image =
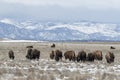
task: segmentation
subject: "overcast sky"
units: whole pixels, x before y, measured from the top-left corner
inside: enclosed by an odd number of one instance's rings
[[[92,21],[103,22],[107,22],[120,23],[120,0],[0,0],[0,18],[5,18],[22,19],[26,19],[43,20],[48,20],[55,21],[53,20],[69,21],[86,20]]]

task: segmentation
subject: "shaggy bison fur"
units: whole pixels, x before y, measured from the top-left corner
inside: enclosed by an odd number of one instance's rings
[[[112,52],[108,52],[105,56],[107,63],[109,63],[109,64],[113,62],[114,62],[114,58],[115,58],[114,54]]]
[[[27,52],[26,58],[32,60],[33,59],[37,59],[37,61],[40,57],[40,51],[36,49],[33,49],[33,51],[30,47]]]
[[[64,54],[65,59],[69,59],[69,61],[72,61],[70,60],[75,61],[75,52],[73,51],[66,51]]]
[[[95,58],[97,60],[102,60],[103,58],[102,51],[98,50],[94,52]]]
[[[36,49],[33,49],[31,53],[32,55],[32,59],[37,59],[38,60],[40,56],[40,51]]]
[[[32,49],[30,48],[28,48],[26,58],[31,60],[32,58],[32,53],[31,55]]]
[[[77,56],[77,62],[81,61],[85,61],[86,59],[86,52],[82,50],[82,51],[79,52]]]
[[[95,58],[95,57],[94,53],[88,53],[87,60],[88,61],[89,61],[93,62]]]
[[[26,48],[33,48],[33,46],[26,46]]]
[[[10,50],[8,53],[10,59],[14,59],[15,58],[13,50]]]
[[[63,54],[62,56],[62,51],[58,50],[56,50],[55,53],[55,60],[58,61],[61,59],[62,61]]]

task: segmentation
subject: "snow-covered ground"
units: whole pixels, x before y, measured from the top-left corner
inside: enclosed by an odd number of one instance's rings
[[[32,43],[37,42],[49,42],[47,41],[43,41],[31,40],[14,40],[6,38],[2,38],[4,39],[0,39],[0,42],[25,42],[23,43],[28,42],[29,43],[30,42],[34,42]]]
[[[87,62],[83,63],[79,62],[80,63],[75,62],[65,61],[57,62],[53,60],[45,59],[41,59],[38,61],[21,60],[17,61],[12,60],[10,61],[0,61],[0,80],[119,80],[120,78],[120,65],[112,64],[109,65],[102,62],[97,62],[99,61],[93,62]]]
[[[0,42],[47,42],[45,41],[40,41],[28,40],[1,40]]]
[[[119,56],[120,48],[120,43],[118,42],[103,42],[101,43],[97,42],[67,42],[69,43],[62,42],[58,42],[60,43],[55,42],[56,47],[54,48],[49,47],[54,43],[52,42],[0,42],[0,80],[119,80],[120,78],[120,54]],[[55,50],[58,49],[62,51],[64,55],[65,50],[66,51],[71,50],[75,51],[76,56],[77,55],[79,51],[83,50],[86,51],[87,55],[90,52],[97,50],[101,50],[103,54],[103,59],[102,61],[88,62],[74,62],[66,61],[64,57],[63,57],[62,61],[56,62],[55,60],[51,60],[49,57],[49,53],[53,50]],[[33,46],[34,49],[36,49],[40,50],[40,57],[39,61],[31,61],[26,59],[27,50],[26,46]],[[114,63],[110,64],[107,63],[105,58],[105,54],[109,51],[113,52],[115,56],[115,60]],[[8,56],[8,52],[9,50],[13,50],[15,55],[15,60],[10,60]],[[110,49],[110,46],[112,46],[116,48],[117,49]]]

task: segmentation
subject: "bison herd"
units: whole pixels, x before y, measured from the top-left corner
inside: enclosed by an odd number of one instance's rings
[[[82,50],[79,52],[78,53],[76,56],[75,51],[71,50],[70,51],[66,51],[64,54],[64,57],[66,61],[68,59],[70,61],[74,61],[81,62],[79,61],[83,62],[87,61],[94,62],[92,61],[97,60],[101,61],[103,58],[102,51],[98,50],[97,50],[93,52],[87,53],[83,50]],[[40,51],[36,49],[31,49],[34,47],[32,46],[28,46],[25,48],[28,48],[27,53],[25,57],[30,60],[39,60],[40,56]],[[63,56],[63,52],[57,49],[58,50],[52,50],[50,54],[50,59],[55,59],[57,61],[62,60]],[[114,54],[112,52],[108,52],[107,54],[106,52],[105,58],[107,62],[107,63],[111,63],[114,62],[114,58],[115,58]],[[15,58],[14,53],[11,49],[8,53],[10,59],[14,59]],[[54,43],[51,47],[51,48],[55,48],[55,44]]]
[[[79,62],[79,61],[83,62],[88,61],[93,62],[95,60],[99,60],[100,62],[103,58],[102,51],[98,50],[94,52],[88,53],[88,54],[83,50],[77,53],[79,54],[75,55],[75,52],[71,50],[72,51],[66,51],[64,54],[65,60],[69,59],[67,60],[71,61],[75,61]],[[61,60],[63,56],[62,55],[62,51],[56,50],[57,51],[52,51],[50,54],[50,58],[52,59],[56,59],[54,60],[59,61],[60,58]],[[115,58],[114,54],[110,52],[108,52],[105,56],[107,63],[111,63],[114,62],[114,58]]]
[[[35,60],[35,59],[39,60],[40,56],[40,51],[36,49],[33,49],[29,48],[27,52],[26,58],[32,60],[32,59]]]

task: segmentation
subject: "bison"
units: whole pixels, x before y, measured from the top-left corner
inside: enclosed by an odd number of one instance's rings
[[[33,48],[33,46],[26,46],[26,48]]]
[[[27,53],[26,58],[31,60],[32,58],[32,52],[31,54],[32,50],[30,47],[27,51]]]
[[[13,50],[10,50],[8,53],[10,59],[14,59],[15,58]]]
[[[77,56],[77,62],[81,61],[85,61],[86,59],[86,52],[82,50],[82,51],[79,52]]]
[[[112,52],[108,52],[105,56],[107,63],[109,63],[109,64],[113,62],[114,62],[114,58],[115,58],[114,54]]]
[[[55,48],[55,45],[54,42],[51,46],[51,48]]]
[[[50,58],[53,59],[54,59],[55,55],[55,53],[52,49],[52,52],[50,54]]]
[[[33,59],[35,59],[39,60],[40,55],[40,51],[36,49],[33,49],[31,53],[32,60]]]
[[[33,51],[30,47],[27,52],[26,58],[31,60],[36,59],[38,60],[40,56],[40,51],[36,49],[33,49]]]
[[[94,52],[95,58],[97,60],[102,60],[103,58],[102,51],[98,50]]]
[[[58,61],[61,59],[62,61],[63,54],[62,56],[62,51],[58,50],[56,50],[55,53],[55,60]]]
[[[87,60],[88,61],[89,61],[93,62],[95,58],[95,57],[94,53],[88,53]]]
[[[115,47],[111,46],[110,49],[115,49]]]
[[[75,61],[75,52],[71,50],[72,51],[66,51],[64,54],[65,59],[69,59],[69,61],[72,61],[70,60]]]

